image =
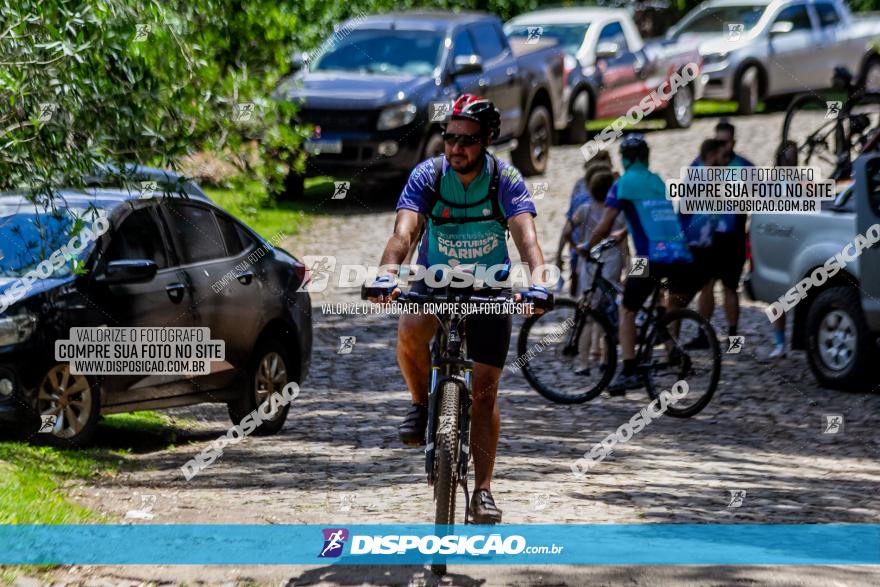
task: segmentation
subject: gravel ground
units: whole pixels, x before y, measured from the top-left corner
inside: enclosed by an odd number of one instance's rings
[[[880,399],[876,393],[842,393],[822,389],[814,382],[801,352],[774,364],[762,361],[771,343],[772,333],[760,304],[744,303],[739,333],[746,337],[742,354],[725,355],[719,391],[708,407],[693,420],[659,419],[608,458],[585,479],[577,480],[569,470],[570,463],[646,404],[643,393],[630,393],[625,399],[603,396],[585,405],[557,406],[538,396],[518,373],[505,372],[501,382],[502,433],[493,491],[506,523],[880,523],[877,413]],[[143,468],[99,484],[74,486],[77,502],[119,518],[139,506],[143,495],[155,496],[152,523],[253,523],[322,524],[430,522],[431,492],[425,484],[421,453],[398,446],[395,429],[409,401],[394,358],[395,326],[394,317],[322,315],[320,302],[356,301],[355,292],[332,289],[313,295],[315,338],[313,369],[280,436],[249,439],[230,449],[207,470],[187,483],[178,468],[230,425],[223,406],[204,406],[177,410],[173,413],[203,421],[190,443],[134,456]],[[808,567],[455,567],[447,585],[574,584],[707,585],[755,582],[772,584],[837,585],[869,584],[877,568]],[[292,567],[81,567],[53,572],[57,584],[116,585],[154,581],[193,584],[254,581],[263,584],[431,584],[420,568]],[[348,200],[326,200],[311,231],[285,246],[298,255],[331,254],[341,263],[376,263],[393,224],[395,194],[365,196],[355,191]],[[553,253],[571,188],[584,163],[577,147],[554,147],[547,175],[527,180],[549,184],[545,197],[537,201],[539,235],[546,257]],[[700,119],[688,130],[650,132],[652,167],[667,179],[692,160],[700,141],[711,134],[715,119]],[[759,165],[770,165],[782,122],[782,114],[737,118],[737,150]],[[837,435],[822,434],[826,414],[843,414],[845,426]],[[337,355],[340,335],[357,337],[352,354]],[[747,491],[741,507],[728,507],[733,490]],[[722,312],[716,308],[715,327],[722,331]]]

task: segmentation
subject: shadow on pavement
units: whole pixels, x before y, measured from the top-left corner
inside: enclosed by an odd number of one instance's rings
[[[391,586],[400,585],[429,587],[443,585],[454,585],[458,587],[475,587],[486,583],[486,579],[475,579],[466,574],[453,572],[441,577],[436,576],[424,566],[418,565],[360,566],[354,567],[333,565],[307,571],[286,584],[289,587],[322,584],[327,585],[386,585]]]

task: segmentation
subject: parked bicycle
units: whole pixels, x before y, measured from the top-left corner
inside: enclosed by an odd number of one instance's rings
[[[822,96],[815,93],[803,94],[795,97],[787,109],[783,126],[782,142],[792,141],[798,146],[798,165],[819,167],[827,177],[837,180],[850,178],[852,173],[852,163],[866,148],[872,137],[877,134],[880,127],[880,93],[868,92],[862,79],[854,80],[852,74],[841,66],[834,70],[832,86],[837,92],[845,92],[845,98],[841,100],[834,94]]]
[[[425,466],[428,484],[434,488],[435,510],[435,522],[439,535],[448,534],[455,522],[456,487],[460,485],[464,493],[465,504],[469,503],[467,480],[470,455],[470,422],[472,395],[473,362],[468,359],[464,324],[468,313],[451,312],[434,314],[440,325],[433,340],[428,403],[428,425],[426,433]],[[483,295],[465,292],[459,293],[443,290],[437,293],[426,294],[409,291],[401,293],[393,303],[408,303],[423,306],[427,304],[466,304],[470,307],[489,304],[509,305],[514,303],[512,295]],[[362,299],[387,295],[387,291],[377,288],[363,287]],[[438,575],[446,574],[445,563],[439,555],[431,570]],[[547,311],[553,308],[553,297],[551,293],[546,301],[532,300],[536,305]],[[465,525],[469,522],[467,507],[464,516]]]
[[[519,334],[518,353],[527,359],[520,368],[528,382],[545,398],[560,404],[582,403],[597,397],[610,383],[617,365],[617,296],[621,289],[602,277],[603,255],[617,245],[613,239],[606,239],[588,251],[590,262],[595,265],[594,277],[591,284],[579,300],[557,299],[553,311],[526,319]],[[637,368],[652,399],[681,379],[688,380],[689,392],[685,397],[667,408],[667,413],[676,417],[690,417],[700,412],[710,401],[718,385],[721,363],[719,344],[714,329],[706,319],[691,309],[667,310],[659,304],[661,291],[659,285],[637,315]],[[683,341],[693,340],[701,331],[710,342],[709,349],[688,349]]]

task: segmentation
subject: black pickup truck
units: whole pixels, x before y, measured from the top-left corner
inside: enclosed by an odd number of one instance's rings
[[[567,121],[562,106],[563,76],[563,52],[554,41],[509,44],[498,17],[487,14],[416,11],[359,17],[345,23],[313,53],[294,58],[294,73],[280,83],[274,98],[298,102],[298,122],[314,125],[314,136],[304,145],[309,154],[305,175],[361,180],[401,180],[418,162],[442,152],[441,126],[448,108],[460,93],[483,95],[494,101],[502,115],[501,133],[495,151],[510,149],[513,162],[526,176],[544,173],[555,130],[563,129]],[[294,199],[303,193],[303,176],[291,173],[287,182],[287,196]]]

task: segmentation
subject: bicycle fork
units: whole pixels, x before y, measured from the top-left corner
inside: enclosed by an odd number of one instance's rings
[[[427,478],[429,486],[433,486],[434,476],[435,447],[437,410],[439,391],[439,366],[432,366],[430,378],[428,402],[427,441],[425,451],[426,458],[425,463]]]

